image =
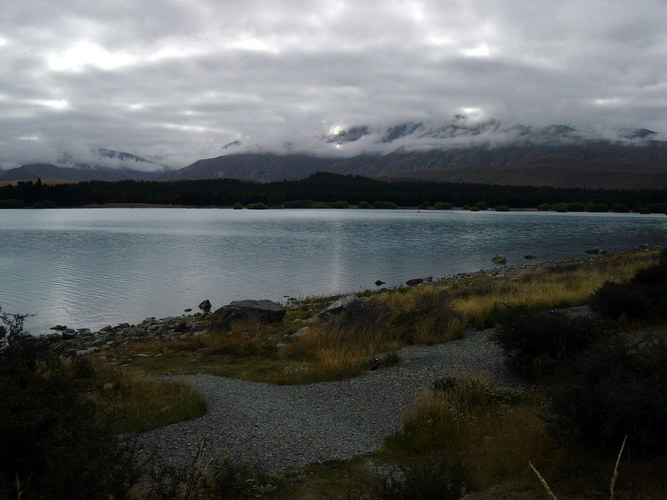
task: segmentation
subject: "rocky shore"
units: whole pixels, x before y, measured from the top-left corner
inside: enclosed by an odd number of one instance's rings
[[[116,345],[133,340],[168,340],[189,335],[199,335],[208,331],[211,327],[227,328],[234,319],[249,319],[260,317],[267,321],[273,321],[281,319],[287,309],[299,306],[299,301],[289,298],[284,305],[264,300],[235,301],[211,313],[211,303],[207,298],[199,306],[200,311],[193,313],[190,308],[181,315],[161,318],[149,317],[137,324],[121,323],[114,326],[109,325],[97,330],[87,328],[73,329],[63,325],[57,325],[51,328],[52,332],[42,336],[52,345],[52,349],[70,357],[92,353],[102,353]],[[515,277],[526,270],[550,267],[565,266],[574,262],[581,262],[598,258],[597,256],[569,261],[551,261],[508,266],[502,265],[473,272],[455,274],[434,280],[431,276],[423,278],[414,278],[406,281],[406,286],[419,286],[434,282],[453,281],[483,278]],[[239,312],[243,303],[251,303],[249,309],[257,312]],[[381,284],[375,291],[382,291]],[[378,283],[385,284],[380,279]]]

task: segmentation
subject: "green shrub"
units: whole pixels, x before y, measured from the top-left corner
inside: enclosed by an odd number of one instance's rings
[[[436,202],[434,206],[435,210],[451,210],[453,207],[452,203],[446,202]]]
[[[368,209],[372,208],[371,204],[365,201],[360,201],[358,205],[358,208],[363,209]]]
[[[236,203],[231,207],[235,210],[239,210],[244,208],[244,205],[240,203]]]
[[[38,209],[49,209],[56,208],[56,203],[50,200],[46,200],[41,202],[37,202],[33,204],[33,208]]]
[[[313,203],[313,200],[307,199],[309,200],[299,200],[287,201],[282,204],[286,208],[306,208],[310,205],[309,204]]]
[[[510,210],[510,208],[506,205],[498,205],[500,206],[496,206],[494,210],[498,212],[509,212]]]
[[[307,208],[314,209],[326,209],[330,208],[330,206],[327,202],[319,201],[312,201],[308,203]]]
[[[269,206],[264,203],[259,202],[257,203],[251,203],[247,205],[247,209],[254,210],[262,210],[269,209]]]
[[[538,211],[547,211],[551,210],[551,204],[547,203],[542,203],[544,204],[539,204],[537,208]]]
[[[432,206],[431,205],[430,201],[425,200],[420,204],[419,208],[422,209],[428,209]]]
[[[271,484],[268,477],[256,469],[247,465],[234,463],[228,458],[210,463],[202,460],[202,455],[205,443],[201,443],[198,453],[186,468],[160,462],[150,470],[150,486],[141,498],[154,500],[191,499],[241,499],[260,498],[267,490],[275,489],[275,485]]]
[[[480,210],[488,210],[489,206],[487,202],[483,201],[478,201],[480,202],[475,203],[475,207],[476,207]]]
[[[624,315],[631,319],[646,320],[667,319],[667,262],[662,262],[663,260],[667,261],[667,250],[663,250],[661,254],[661,264],[639,271],[631,280],[625,283],[607,283],[596,292],[591,299],[591,305],[596,311],[616,320]]]
[[[506,362],[510,369],[521,376],[537,381],[550,377],[558,366],[570,357],[591,346],[600,339],[614,334],[611,328],[596,318],[586,316],[570,317],[566,312],[534,311],[519,307],[520,308],[509,308],[500,315],[500,324],[491,339],[502,347],[507,357]]]
[[[395,209],[399,207],[394,203],[393,202],[377,200],[372,204],[372,208],[377,209]]]
[[[626,204],[622,203],[613,203],[611,207],[611,211],[614,212],[619,213],[623,213],[630,212],[630,209]]]
[[[569,203],[566,209],[570,212],[584,212],[586,209],[586,205],[583,203],[579,202],[575,202],[573,203]]]
[[[662,339],[643,339],[634,343],[617,337],[603,340],[590,349],[576,356],[558,370],[549,391],[551,404],[548,420],[555,432],[612,452],[617,452],[624,437],[628,435],[628,448],[639,453],[667,453],[667,391],[664,386],[667,375],[667,343]]]
[[[329,203],[330,208],[339,209],[344,209],[349,208],[349,204],[347,201],[343,200],[338,200],[333,202]]]
[[[470,471],[461,458],[448,456],[443,453],[424,458],[410,460],[406,463],[395,466],[387,470],[381,470],[375,473],[372,488],[375,497],[383,500],[422,499],[454,500],[462,498],[470,478]]]
[[[14,199],[2,199],[4,200],[0,200],[0,209],[13,209],[22,208],[26,205],[25,204],[22,200]]]
[[[132,449],[110,431],[109,422],[100,422],[100,417],[92,400],[77,391],[71,378],[64,376],[58,360],[50,353],[47,342],[25,335],[22,330],[12,335],[0,353],[0,393],[2,397],[0,410],[0,498],[17,498],[17,487],[25,498],[64,498],[124,498],[139,476],[139,469],[134,465]],[[5,328],[13,329],[14,325],[4,323]]]
[[[667,214],[667,202],[661,202],[659,203],[652,203],[648,205],[648,209],[649,209],[651,213],[663,213]]]

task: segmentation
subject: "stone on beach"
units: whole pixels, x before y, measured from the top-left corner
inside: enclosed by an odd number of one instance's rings
[[[222,307],[214,312],[212,316],[212,327],[219,329],[229,329],[234,322],[250,320],[257,320],[268,323],[281,321],[286,313],[285,307],[275,302],[266,299],[262,300],[246,300],[234,301],[227,305]]]
[[[358,305],[362,303],[361,299],[354,295],[346,295],[333,302],[329,306],[319,313],[318,313],[317,317],[321,319],[328,319],[332,317],[336,316],[340,314],[351,307]]]

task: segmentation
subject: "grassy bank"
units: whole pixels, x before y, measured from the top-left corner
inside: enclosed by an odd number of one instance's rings
[[[459,338],[468,330],[492,326],[505,306],[523,305],[533,309],[550,309],[584,304],[595,290],[607,281],[618,282],[627,280],[638,271],[657,262],[657,252],[630,252],[568,262],[503,269],[443,280],[419,286],[363,293],[364,302],[332,320],[319,320],[316,315],[336,297],[307,299],[290,305],[284,320],[278,324],[247,323],[234,325],[231,331],[213,331],[200,335],[185,334],[175,340],[131,340],[105,354],[105,359],[156,374],[208,373],[279,384],[295,384],[344,379],[359,375],[375,365],[389,365],[397,362],[395,352],[404,346],[436,344]],[[300,336],[288,337],[306,327],[309,333]]]
[[[0,336],[0,383],[4,397],[0,410],[0,480],[0,496],[65,498],[72,492],[92,498],[380,498],[468,498],[546,498],[545,488],[530,464],[559,498],[660,498],[667,489],[664,420],[667,405],[664,388],[667,325],[665,315],[666,256],[653,252],[632,252],[575,261],[482,272],[413,287],[363,293],[363,299],[335,318],[318,320],[317,315],[333,298],[315,298],[292,303],[282,323],[236,323],[230,329],[194,335],[186,333],[168,340],[129,340],[108,350],[62,363],[45,351],[41,343],[28,339],[5,343],[18,324],[10,314],[2,317],[9,331]],[[191,386],[152,378],[162,373],[214,373],[284,384],[343,379],[401,361],[397,351],[404,346],[444,342],[463,336],[467,330],[497,325],[497,338],[512,362],[510,367],[536,385],[533,391],[499,389],[492,381],[468,375],[434,381],[433,388],[417,399],[405,416],[401,429],[386,439],[382,450],[350,460],[297,468],[280,477],[269,478],[255,470],[226,461],[204,464],[195,459],[190,468],[176,468],[163,464],[135,464],[132,448],[118,440],[118,433],[140,432],[200,415],[206,406]],[[571,319],[544,310],[592,303],[607,320]]]

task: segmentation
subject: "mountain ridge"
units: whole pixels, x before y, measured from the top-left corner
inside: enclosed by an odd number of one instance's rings
[[[170,180],[216,178],[227,178],[265,182],[303,178],[317,172],[351,174],[388,179],[414,179],[441,182],[460,182],[517,185],[618,189],[667,188],[667,141],[656,140],[658,133],[647,129],[620,129],[607,138],[564,125],[537,127],[517,125],[507,127],[497,120],[471,120],[458,114],[450,123],[430,125],[423,122],[405,122],[383,128],[360,125],[337,129],[320,138],[322,142],[342,151],[338,154],[290,153],[261,153],[245,150],[241,139],[224,145],[226,154],[217,157],[202,159],[182,168],[170,170],[157,162],[128,153],[103,148],[93,151],[101,163],[79,162],[67,154],[56,163],[27,164],[12,170],[0,171],[0,180],[11,181],[39,178],[59,180]],[[349,154],[349,145],[360,149],[356,154]]]

